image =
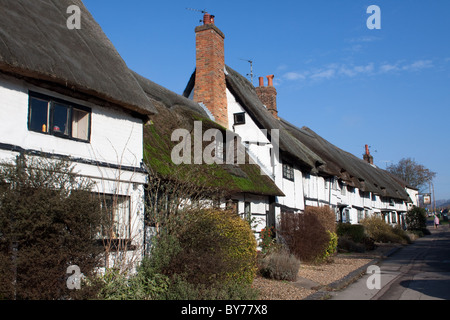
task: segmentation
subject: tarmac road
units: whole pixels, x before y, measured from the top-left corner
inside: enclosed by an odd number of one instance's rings
[[[358,280],[341,291],[330,293],[330,300],[450,300],[450,225],[440,226],[435,230],[432,225],[428,227],[432,234],[418,239],[412,244],[404,247],[378,264],[379,269],[366,274]]]

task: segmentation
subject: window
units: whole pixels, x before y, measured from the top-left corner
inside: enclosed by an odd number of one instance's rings
[[[348,208],[346,208],[342,210],[342,217],[341,222],[343,223],[347,223],[348,221],[348,223],[352,222],[350,220],[350,212]]]
[[[364,218],[364,210],[362,209],[358,209],[357,207],[357,218],[358,223],[362,221]]]
[[[235,113],[234,116],[234,124],[236,125],[245,124],[245,114],[244,112],[242,113]]]
[[[346,194],[347,189],[345,184],[341,183],[340,182],[341,195],[345,196]]]
[[[244,205],[244,214],[245,218],[250,219],[251,217],[251,203],[249,202],[245,202]]]
[[[397,223],[397,213],[395,212],[391,212],[392,221],[390,222],[394,223]]]
[[[333,190],[338,190],[338,181],[332,177],[329,180],[330,186],[332,191]]]
[[[32,131],[55,136],[83,141],[90,141],[90,135],[91,109],[65,101],[47,96],[37,93],[29,92],[29,110],[28,129]]]
[[[110,223],[109,230],[104,230],[103,235],[105,238],[114,239],[131,239],[130,212],[130,201],[129,197],[125,196],[103,194],[102,197],[102,204],[103,208],[107,211]]]
[[[228,200],[226,204],[226,209],[231,211],[238,215],[239,214],[238,210],[239,202],[238,200]]]
[[[285,163],[283,163],[283,178],[287,179],[291,181],[294,181],[294,170],[292,165]]]

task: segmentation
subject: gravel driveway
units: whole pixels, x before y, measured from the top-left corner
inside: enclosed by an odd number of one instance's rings
[[[299,270],[297,282],[293,282],[272,280],[258,277],[254,280],[253,286],[259,290],[261,300],[301,300],[306,298],[327,286],[334,284],[338,281],[345,278],[353,272],[377,259],[381,259],[390,251],[394,248],[401,246],[396,244],[378,244],[378,249],[364,253],[341,253],[336,255],[331,263],[315,265],[302,264]]]

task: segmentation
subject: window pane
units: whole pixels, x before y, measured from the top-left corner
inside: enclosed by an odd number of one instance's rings
[[[246,218],[251,218],[251,203],[249,202],[245,202],[244,205],[244,214]]]
[[[234,116],[234,124],[245,124],[245,113],[235,113]]]
[[[48,131],[48,110],[49,102],[47,101],[30,97],[30,111],[29,130],[47,133]]]
[[[69,130],[68,125],[69,109],[67,106],[55,103],[54,105],[53,114],[53,133],[64,134],[62,135],[67,135],[69,134]]]
[[[88,140],[89,126],[89,114],[88,112],[77,109],[73,109],[72,114],[72,137],[75,138],[84,140]]]
[[[288,164],[283,164],[283,176],[284,178],[289,180],[294,181],[294,172],[293,167]]]
[[[108,237],[115,239],[130,239],[130,214],[129,197],[123,196],[104,195],[104,199],[103,203],[108,213],[110,220],[111,225],[111,229],[104,234],[107,238]]]

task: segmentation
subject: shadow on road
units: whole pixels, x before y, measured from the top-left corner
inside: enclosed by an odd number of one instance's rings
[[[450,280],[446,280],[409,280],[401,281],[400,285],[408,289],[410,289],[420,293],[429,297],[437,298],[439,299],[450,300]]]

